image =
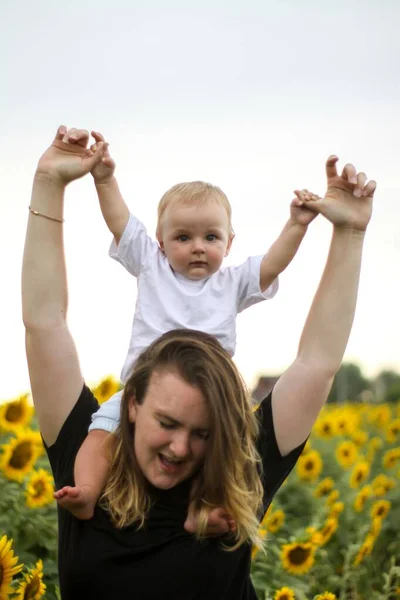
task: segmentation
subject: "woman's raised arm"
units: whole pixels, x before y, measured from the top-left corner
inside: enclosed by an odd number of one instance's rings
[[[325,216],[333,225],[332,239],[326,265],[303,330],[296,359],[280,378],[273,391],[272,402],[275,433],[281,454],[287,454],[306,439],[329,393],[335,374],[340,366],[352,326],[357,298],[363,244],[366,229],[371,216],[373,195],[376,187],[375,181],[366,182],[366,174],[358,173],[352,165],[346,165],[340,177],[336,172],[337,157],[331,156],[326,163],[328,187],[324,198],[306,203],[308,207]]]
[[[26,331],[26,350],[33,398],[42,434],[48,446],[54,442],[65,420],[78,398],[83,384],[83,380],[74,343],[67,326],[66,317],[68,300],[66,272],[63,243],[63,207],[65,187],[70,182],[87,174],[102,157],[104,150],[104,144],[99,145],[95,154],[87,149],[88,131],[60,127],[53,142],[40,159],[34,179],[25,244],[22,273],[22,299],[23,319]]]

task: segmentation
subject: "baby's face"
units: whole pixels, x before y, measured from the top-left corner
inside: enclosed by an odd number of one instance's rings
[[[209,200],[202,204],[182,205],[168,207],[164,213],[158,241],[173,270],[192,280],[201,280],[217,272],[221,265],[224,258],[229,252],[233,237],[230,231],[229,219],[225,208],[213,200]]]

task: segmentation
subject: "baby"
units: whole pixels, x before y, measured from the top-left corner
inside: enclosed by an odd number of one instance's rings
[[[137,358],[148,345],[168,330],[180,328],[199,329],[215,336],[232,357],[235,351],[236,335],[236,315],[254,304],[274,297],[278,289],[278,277],[294,257],[309,225],[317,214],[304,206],[304,201],[318,198],[306,190],[298,191],[290,206],[290,216],[280,235],[265,255],[249,257],[241,266],[221,267],[223,260],[229,253],[234,236],[231,221],[231,208],[227,198],[220,188],[201,181],[178,184],[166,192],[159,202],[156,241],[149,237],[143,224],[129,212],[114,176],[115,163],[107,150],[102,160],[92,171],[104,220],[114,237],[110,250],[110,256],[119,262],[133,275],[138,278],[138,291],[129,350],[121,375],[123,384],[128,379]],[[81,519],[91,518],[97,501],[106,482],[109,464],[104,442],[108,434],[118,425],[122,392],[118,393],[100,407],[93,419],[89,433],[79,452],[75,465],[75,487],[64,488],[54,494],[59,504]],[[227,525],[230,530],[235,526],[223,509],[216,509],[209,519],[209,531],[220,532]],[[184,528],[193,533],[196,529],[195,516],[189,515]],[[99,132],[91,132],[97,143],[105,140]]]

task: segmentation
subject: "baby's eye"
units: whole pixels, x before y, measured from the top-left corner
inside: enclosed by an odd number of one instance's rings
[[[186,235],[179,235],[177,239],[182,242],[185,242],[189,240],[189,237]]]
[[[216,240],[217,238],[218,237],[214,234],[209,234],[206,236],[206,240],[210,242],[212,242]]]

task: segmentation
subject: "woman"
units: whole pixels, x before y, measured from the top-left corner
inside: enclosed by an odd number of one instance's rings
[[[172,331],[158,340],[141,356],[125,388],[119,433],[112,443],[113,459],[109,483],[92,520],[81,521],[59,508],[59,569],[62,600],[82,598],[199,599],[256,599],[250,579],[250,542],[257,542],[257,522],[297,460],[313,424],[324,403],[343,356],[355,310],[364,235],[370,218],[375,184],[348,164],[339,177],[336,171],[336,156],[327,160],[328,189],[324,198],[308,204],[307,208],[322,214],[333,224],[332,242],[323,275],[301,337],[298,354],[254,416],[243,384],[229,356],[212,337],[193,331]],[[26,240],[22,280],[23,310],[32,392],[43,438],[46,444],[57,487],[73,484],[74,461],[93,414],[98,404],[84,382],[74,344],[66,323],[67,289],[62,237],[63,195],[68,183],[88,173],[102,157],[106,146],[100,143],[94,153],[87,149],[88,132],[60,127],[52,146],[41,156],[34,181]],[[236,520],[236,533],[221,539],[203,538],[208,515],[215,506],[224,506]],[[183,530],[190,500],[198,513],[197,537]]]

